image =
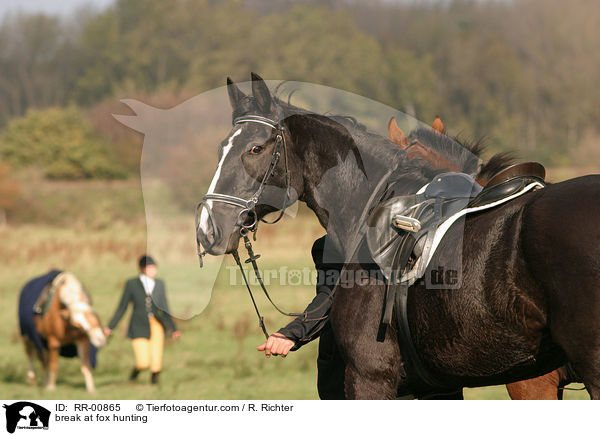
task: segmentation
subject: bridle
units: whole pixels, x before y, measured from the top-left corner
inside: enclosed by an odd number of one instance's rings
[[[263,222],[273,224],[279,221],[282,217],[287,207],[290,196],[290,176],[288,166],[287,150],[285,140],[285,128],[282,117],[279,121],[274,121],[268,118],[257,115],[244,115],[233,120],[233,126],[245,123],[255,123],[268,126],[276,130],[276,141],[271,160],[268,168],[263,177],[257,190],[249,199],[245,199],[227,194],[213,193],[206,194],[196,208],[196,229],[199,230],[198,223],[199,211],[203,205],[205,206],[213,228],[214,235],[217,236],[217,229],[212,216],[211,208],[207,206],[207,201],[220,202],[241,208],[239,215],[238,223],[242,232],[256,231],[258,223],[256,208],[264,189],[280,160],[282,151],[284,155],[284,160],[286,183],[286,187],[284,200],[278,216],[274,221],[268,222],[262,218],[259,220]],[[244,216],[252,216],[253,222],[247,225],[243,223]],[[198,252],[200,256],[207,254]],[[198,239],[198,244],[200,247],[200,240]]]
[[[283,315],[293,317],[304,316],[303,322],[313,321],[322,319],[308,319],[308,312],[296,313],[282,311],[271,298],[264,284],[256,262],[260,255],[254,253],[248,233],[252,232],[255,240],[259,221],[269,224],[274,224],[280,221],[289,205],[291,185],[285,136],[286,132],[282,115],[277,121],[258,115],[246,115],[235,118],[233,122],[234,126],[245,123],[255,123],[268,126],[276,130],[275,144],[269,166],[263,177],[257,190],[249,200],[226,194],[212,193],[206,194],[196,208],[195,218],[196,236],[200,266],[203,266],[203,257],[208,253],[201,249],[199,218],[201,210],[203,206],[209,215],[210,222],[213,228],[213,234],[216,238],[218,230],[212,215],[212,210],[207,201],[220,202],[241,208],[238,218],[238,224],[240,228],[240,234],[244,240],[244,244],[249,256],[244,263],[251,263],[256,277],[265,295],[274,308]],[[256,207],[267,183],[273,174],[279,162],[283,152],[286,184],[285,194],[282,206],[278,215],[273,221],[267,221],[262,218],[258,218]],[[259,321],[259,326],[268,340],[269,335],[264,324],[264,319],[260,313],[241,262],[237,249],[231,253],[239,268]],[[252,216],[252,222],[244,225],[244,218]],[[310,312],[320,309],[321,305]]]

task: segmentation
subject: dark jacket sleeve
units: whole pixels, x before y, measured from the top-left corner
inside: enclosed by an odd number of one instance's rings
[[[166,291],[165,287],[164,282],[161,281],[161,292],[157,293],[156,297],[157,297],[156,305],[158,306],[160,318],[163,322],[168,330],[172,332],[177,330],[176,326],[170,314],[170,310],[168,304],[166,296]]]
[[[108,325],[109,329],[113,330],[119,322],[127,309],[129,303],[131,299],[130,281],[128,281],[125,286],[120,302],[116,310],[114,315]]]
[[[306,308],[303,315],[296,318],[286,326],[278,331],[281,334],[294,341],[296,345],[292,348],[292,352],[309,342],[317,338],[328,321],[329,312],[330,312],[333,299],[333,290],[338,281],[340,272],[343,266],[343,263],[334,263],[331,259],[340,259],[336,252],[331,256],[333,248],[327,242],[327,235],[315,241],[311,251],[317,272],[317,279],[316,296]]]

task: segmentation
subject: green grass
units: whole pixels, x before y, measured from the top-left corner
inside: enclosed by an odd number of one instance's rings
[[[177,323],[184,334],[178,341],[169,340],[165,347],[164,369],[159,387],[148,385],[149,374],[142,374],[138,383],[131,384],[126,380],[133,365],[133,352],[125,334],[129,313],[123,319],[106,347],[99,352],[98,365],[94,373],[97,391],[93,398],[104,399],[239,399],[262,398],[285,399],[316,399],[316,342],[285,358],[267,359],[254,349],[265,340],[257,326],[245,288],[228,286],[229,271],[224,267],[219,276],[210,303],[204,311],[191,319]],[[4,314],[0,324],[4,333],[0,335],[0,398],[17,398],[71,399],[88,398],[77,359],[61,358],[56,392],[47,392],[41,386],[31,387],[25,384],[26,360],[17,327],[17,306],[18,292],[27,280],[54,267],[69,269],[77,275],[91,292],[95,309],[105,324],[112,315],[126,279],[136,274],[135,261],[145,249],[146,239],[145,230],[124,225],[84,232],[72,229],[28,225],[0,229],[0,313]],[[291,251],[284,248],[277,253],[265,253],[265,266],[269,267],[269,259],[290,260],[310,267],[309,248],[314,235],[310,229],[303,238],[294,238],[295,248]],[[301,310],[315,293],[311,286],[298,286],[291,290],[273,285],[273,293],[283,306],[292,310]],[[268,327],[272,331],[285,324],[286,319],[268,308],[265,298],[258,294],[257,299],[263,308]],[[190,276],[201,274],[194,257],[187,267]],[[174,241],[173,234],[165,233],[164,244]],[[261,236],[266,242],[273,237],[270,229]],[[187,238],[187,232],[181,232],[175,238]],[[178,223],[171,225],[172,229],[185,228]],[[171,304],[176,305],[175,297],[170,293]],[[289,247],[292,240],[281,240]],[[170,267],[165,264],[160,272]],[[164,276],[169,287],[168,276]]]
[[[147,372],[134,385],[126,381],[133,364],[133,352],[125,334],[129,313],[121,322],[107,346],[100,351],[94,376],[97,392],[92,396],[86,394],[77,359],[61,359],[56,392],[47,392],[41,386],[31,387],[25,384],[26,361],[17,326],[17,293],[27,280],[54,267],[68,269],[76,274],[91,292],[96,310],[104,324],[112,315],[126,279],[136,273],[135,263],[138,256],[146,250],[146,227],[120,224],[88,230],[32,225],[0,228],[0,313],[4,314],[0,321],[0,397],[15,399],[197,399],[316,399],[316,341],[283,359],[278,357],[268,359],[254,349],[263,342],[246,290],[241,286],[229,286],[229,270],[222,268],[214,290],[190,287],[180,294],[181,283],[193,283],[202,273],[186,242],[193,241],[189,217],[171,218],[162,222],[162,230],[150,237],[151,245],[166,254],[158,256],[160,273],[166,281],[171,303],[178,311],[196,296],[202,301],[193,308],[202,307],[209,301],[204,311],[178,324],[184,335],[177,341],[169,340],[165,347],[164,368],[159,386],[150,386]],[[262,254],[261,267],[268,268],[284,265],[313,268],[309,250],[313,240],[323,233],[314,218],[301,212],[299,218],[260,228],[255,250]],[[271,287],[272,295],[286,310],[301,311],[315,293],[312,285],[284,286],[274,283]],[[467,399],[508,399],[504,386],[465,390]],[[271,332],[284,325],[288,320],[271,309],[262,295],[256,295]],[[568,391],[565,398],[587,398],[587,393]]]

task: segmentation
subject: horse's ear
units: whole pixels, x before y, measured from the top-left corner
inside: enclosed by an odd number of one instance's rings
[[[262,78],[258,74],[251,72],[252,83],[252,87],[253,95],[261,111],[268,114],[271,110],[271,106],[272,100],[270,92],[266,84]]]
[[[408,141],[406,136],[402,130],[399,127],[394,117],[389,120],[388,127],[388,134],[391,141],[398,145],[405,150],[408,145]]]
[[[436,115],[435,119],[432,124],[432,129],[436,131],[441,134],[444,134],[445,132],[444,124],[443,123],[440,117]]]
[[[227,87],[230,103],[233,109],[235,109],[240,101],[245,95],[239,88],[231,79],[230,77],[227,77]]]

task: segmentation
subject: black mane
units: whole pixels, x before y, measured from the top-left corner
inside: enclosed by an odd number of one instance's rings
[[[478,140],[470,140],[459,136],[451,137],[426,127],[419,127],[409,134],[409,142],[415,139],[431,148],[466,173],[474,177],[485,180],[514,163],[514,156],[510,153],[495,153],[487,162],[482,162],[482,157],[486,150],[483,138]],[[387,138],[371,131],[354,117],[346,115],[318,114],[291,104],[290,99],[293,91],[288,94],[287,102],[276,94],[283,82],[276,87],[273,98],[274,103],[282,109],[284,118],[295,115],[310,115],[322,117],[338,123],[350,132],[353,137],[365,144],[371,145],[374,150],[380,149],[391,149],[396,154],[401,156],[397,162],[400,166],[404,178],[414,178],[418,180],[430,180],[437,174],[446,170],[435,169],[417,160],[409,160],[406,152],[401,149]],[[357,148],[353,146],[352,150],[360,167],[361,158]]]
[[[407,153],[392,142],[388,138],[369,130],[366,125],[362,124],[355,118],[349,115],[317,114],[311,111],[296,106],[275,95],[273,98],[276,105],[282,108],[284,117],[289,117],[295,115],[306,115],[318,117],[325,119],[339,126],[340,130],[345,130],[350,133],[353,139],[354,146],[352,150],[360,167],[361,158],[356,142],[369,146],[373,153],[389,153],[393,158],[389,159],[390,164],[396,163],[397,168],[392,168],[397,175],[403,179],[413,180],[421,184],[426,183],[435,177],[440,171],[423,165],[416,161],[408,159]]]
[[[457,166],[464,172],[478,178],[487,179],[503,169],[514,163],[514,156],[510,153],[499,153],[495,154],[486,162],[482,164],[482,157],[486,149],[484,139],[474,140],[468,140],[459,136],[453,137],[443,134],[429,128],[421,127],[411,132],[408,138],[410,143],[411,140],[417,140],[423,144],[429,146],[443,157]]]
[[[424,127],[419,127],[411,132],[408,137],[408,143],[417,141],[429,147],[443,157],[454,164],[464,172],[473,176],[479,171],[480,159],[481,147],[479,142],[475,142],[471,147],[467,147],[447,135],[441,134],[434,130]]]

